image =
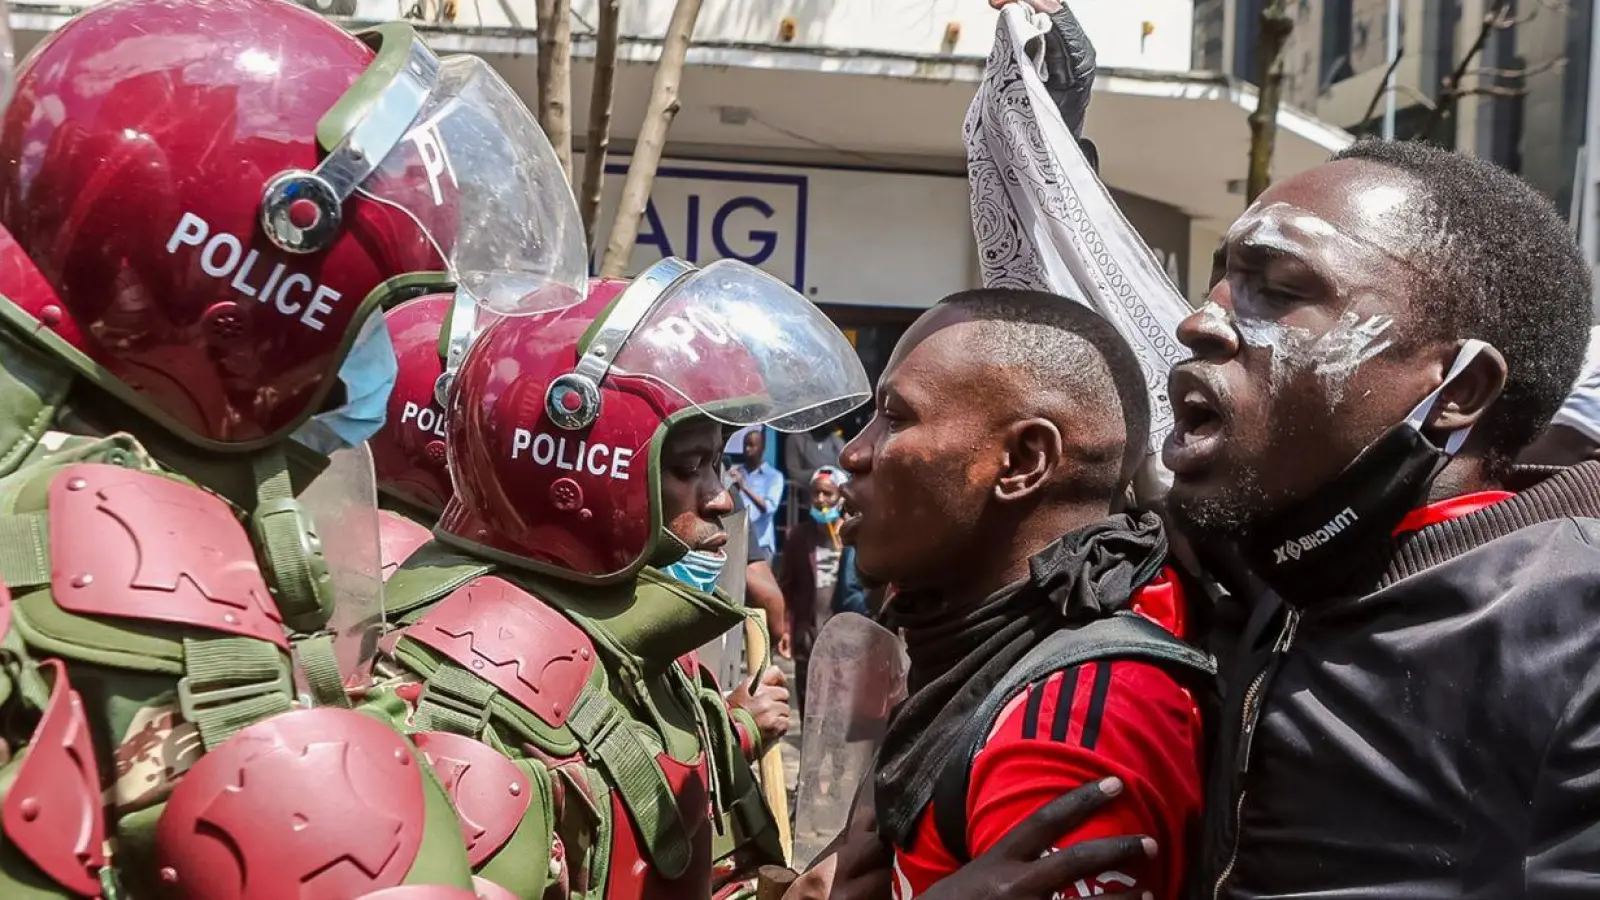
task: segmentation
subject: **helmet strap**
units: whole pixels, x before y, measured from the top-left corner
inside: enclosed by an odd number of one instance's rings
[[[659,568],[670,565],[684,558],[693,549],[664,527],[658,530],[657,538],[653,549],[646,564]]]
[[[287,460],[281,446],[274,446],[256,457],[253,462],[256,501],[250,522],[254,542],[260,551],[265,575],[286,625],[298,632],[315,632],[326,625],[333,611],[334,591],[328,568],[314,523],[294,495]]]

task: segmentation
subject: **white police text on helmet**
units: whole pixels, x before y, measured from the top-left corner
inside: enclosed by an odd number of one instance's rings
[[[1353,524],[1359,520],[1359,515],[1347,507],[1321,527],[1310,533],[1299,538],[1286,541],[1282,546],[1275,548],[1274,564],[1281,564],[1291,561],[1297,561],[1304,553],[1326,544]]]
[[[181,248],[198,248],[198,266],[205,275],[220,281],[226,280],[232,289],[243,297],[269,307],[281,315],[295,317],[302,324],[315,331],[324,330],[326,316],[342,298],[340,292],[314,281],[309,275],[294,271],[284,262],[258,266],[261,251],[244,249],[245,241],[233,234],[214,230],[206,220],[193,213],[185,212],[168,238],[165,248],[169,254],[177,255]]]
[[[438,132],[436,123],[428,123],[413,129],[405,136],[414,146],[423,163],[423,167],[428,180],[434,206],[442,206],[445,199],[440,180],[440,175],[448,175],[451,185],[455,187],[459,186],[453,165],[446,150],[446,146]]]
[[[535,434],[526,429],[516,428],[512,436],[511,459],[516,460],[525,452],[535,465],[625,481],[630,480],[630,468],[634,450],[601,443],[563,437],[556,437],[546,433]]]
[[[413,402],[406,402],[402,410],[401,424],[410,424],[425,434],[442,439],[446,438],[445,425],[445,414],[432,404],[424,406]]]
[[[719,316],[700,308],[690,307],[682,313],[664,317],[649,327],[649,339],[652,344],[675,346],[694,363],[702,362],[702,357],[694,346],[697,337],[703,337],[719,346],[728,344],[731,338]]]

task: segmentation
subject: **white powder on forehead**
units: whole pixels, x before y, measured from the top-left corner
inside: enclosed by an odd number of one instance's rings
[[[1369,218],[1378,218],[1386,215],[1407,201],[1412,195],[1406,189],[1393,185],[1374,185],[1355,193],[1354,203]]]

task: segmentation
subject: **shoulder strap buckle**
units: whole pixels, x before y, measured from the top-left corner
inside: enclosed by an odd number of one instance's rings
[[[447,662],[425,679],[425,685],[416,707],[415,724],[422,730],[446,732],[476,739],[488,728],[491,717],[491,702],[498,692],[492,685],[464,670],[455,668],[452,663]]]
[[[178,706],[183,716],[200,731],[203,743],[209,751],[252,722],[291,709],[294,695],[293,673],[286,657],[275,647],[265,642],[242,638],[185,639],[185,675],[177,683]]]
[[[292,676],[286,663],[271,681],[199,689],[195,688],[189,676],[182,677],[177,683],[178,705],[186,719],[193,721],[203,712],[220,706],[269,694],[287,694],[292,696]]]

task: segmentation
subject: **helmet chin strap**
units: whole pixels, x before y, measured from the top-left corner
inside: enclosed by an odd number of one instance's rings
[[[679,561],[687,555],[693,549],[664,526],[659,529],[655,548],[647,564],[657,568],[661,568]]]

